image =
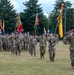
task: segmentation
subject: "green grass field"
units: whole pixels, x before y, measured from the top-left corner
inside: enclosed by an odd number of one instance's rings
[[[24,52],[26,51],[21,52],[21,55],[19,56],[14,55],[16,54],[12,54],[9,52],[3,52],[5,51],[0,52],[0,75],[74,75],[74,70],[71,66],[70,64],[69,51],[69,46],[63,45],[62,41],[61,43],[60,41],[57,46],[56,44],[56,55],[55,62],[51,62],[49,61],[48,48],[47,48],[45,56],[45,58],[41,59],[40,60],[39,48],[37,45],[37,53],[36,57],[30,56],[29,52]]]

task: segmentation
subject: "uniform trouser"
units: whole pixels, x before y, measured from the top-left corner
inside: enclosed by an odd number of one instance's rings
[[[2,49],[2,44],[0,44],[0,52]]]
[[[15,46],[11,45],[10,47],[11,49],[11,53],[15,53]]]
[[[71,65],[74,66],[74,50],[70,50],[70,53]]]
[[[20,55],[21,51],[20,45],[16,45],[15,50],[16,56],[17,54]]]
[[[55,50],[53,49],[49,49],[49,55],[50,61],[54,61],[55,55]]]
[[[25,46],[26,43],[24,41],[24,51],[26,49]]]
[[[36,47],[34,46],[32,46],[32,56],[34,54],[35,57],[36,55]]]
[[[41,58],[44,57],[45,51],[45,46],[40,46],[40,56]]]
[[[28,43],[25,43],[25,49],[28,50]]]
[[[35,57],[36,55],[36,46],[31,46],[29,50],[29,51],[32,57],[33,53]]]

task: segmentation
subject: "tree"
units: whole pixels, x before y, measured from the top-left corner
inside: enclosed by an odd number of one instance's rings
[[[16,12],[15,14],[16,10],[15,12],[14,7],[11,3],[10,0],[0,0],[0,19],[3,20],[4,20],[5,26],[5,32],[9,32],[14,31],[15,27],[15,20]]]
[[[40,21],[38,26],[39,30],[38,28],[39,33],[40,31],[44,31],[43,30],[44,25],[46,25],[48,24],[44,21],[47,21],[43,19],[45,19],[45,15],[44,17],[42,7],[39,6],[42,4],[38,4],[38,0],[28,0],[30,1],[25,1],[27,2],[23,3],[26,8],[25,10],[24,8],[24,12],[19,13],[21,14],[21,19],[23,24],[24,30],[25,32],[29,31],[33,31],[34,26],[35,22],[36,15],[38,12],[39,19]]]
[[[74,8],[67,8],[66,10],[65,8],[66,14],[66,31],[68,31],[74,28]]]
[[[50,20],[50,25],[54,32],[55,32],[55,30],[57,23],[57,18],[59,14],[59,11],[61,4],[64,4],[63,15],[63,27],[64,27],[65,23],[65,14],[66,16],[66,31],[69,31],[74,25],[74,10],[71,6],[73,5],[68,1],[64,2],[64,0],[56,0],[56,2],[55,2],[53,11],[51,13],[50,18],[49,16]],[[57,32],[58,34],[58,30],[57,28]],[[65,13],[66,10],[66,15]],[[73,15],[73,16],[72,17],[72,15]],[[64,28],[63,28],[63,29],[64,29]]]

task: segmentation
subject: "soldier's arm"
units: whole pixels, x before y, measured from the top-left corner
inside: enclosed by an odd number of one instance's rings
[[[67,35],[65,39],[66,39],[67,44],[69,44],[71,40],[71,35]]]
[[[67,45],[67,41],[65,36],[63,39],[63,43],[66,45]]]
[[[47,47],[47,41],[45,37],[45,44]]]

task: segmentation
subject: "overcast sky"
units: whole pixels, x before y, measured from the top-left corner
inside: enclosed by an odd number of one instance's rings
[[[53,10],[54,6],[53,4],[55,3],[55,0],[39,0],[39,4],[40,2],[42,9],[43,7],[43,11],[47,16],[47,12],[51,12]],[[11,2],[14,6],[14,7],[17,11],[18,12],[22,12],[23,10],[24,8],[25,10],[25,5],[24,7],[23,2],[27,1],[29,0],[10,0]],[[74,0],[66,0],[64,1],[69,1],[73,4],[72,7],[74,7]]]

